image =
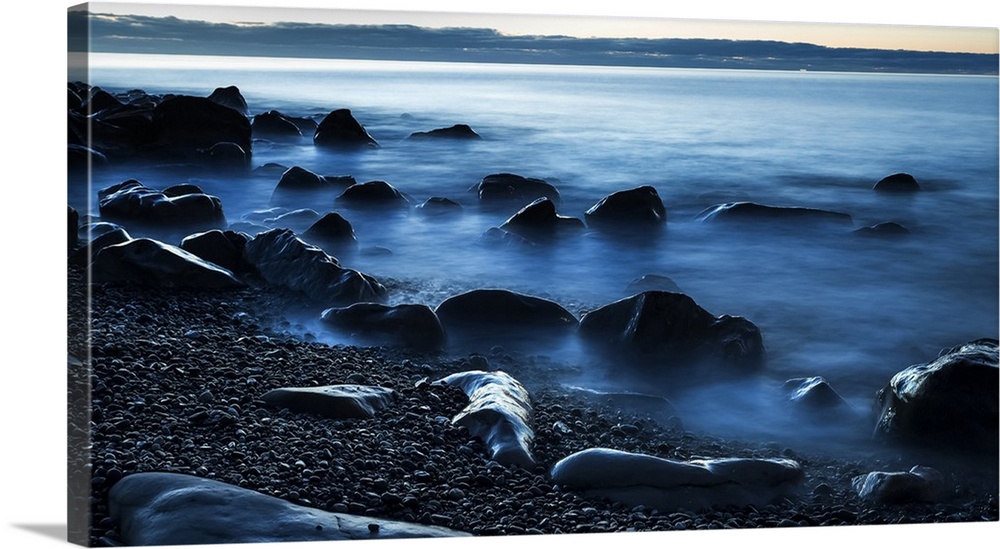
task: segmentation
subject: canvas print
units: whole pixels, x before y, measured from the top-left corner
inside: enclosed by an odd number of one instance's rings
[[[636,19],[92,3],[68,9],[68,504],[70,540],[87,547],[627,532],[694,530],[839,526],[998,521],[998,29],[812,25]],[[896,41],[866,46],[871,35]]]

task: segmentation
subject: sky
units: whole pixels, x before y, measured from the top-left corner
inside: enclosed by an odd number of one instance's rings
[[[808,12],[797,3],[775,0],[747,3],[701,0],[696,8],[688,6],[646,6],[651,3],[620,0],[598,6],[569,6],[559,2],[509,0],[500,8],[486,4],[467,5],[456,1],[430,0],[417,4],[389,0],[347,1],[284,0],[235,2],[226,0],[171,2],[160,4],[130,3],[91,3],[91,11],[174,17],[218,22],[260,22],[291,21],[362,24],[401,23],[432,27],[454,26],[492,28],[506,34],[566,35],[580,37],[711,38],[804,42],[828,46],[986,53],[998,53],[997,9],[982,1],[953,0],[935,10],[922,13],[908,2],[898,0],[858,2],[851,0],[836,2],[842,11]],[[851,3],[863,8],[866,13],[850,15]]]

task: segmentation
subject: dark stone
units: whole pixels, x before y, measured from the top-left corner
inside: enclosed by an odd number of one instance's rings
[[[72,250],[76,247],[78,239],[79,219],[79,213],[72,207],[68,205],[68,216],[67,220],[68,236],[68,250]]]
[[[666,210],[655,188],[651,186],[643,186],[637,188],[613,193],[605,197],[585,212],[585,218],[588,225],[593,227],[624,226],[634,227],[638,225],[659,226],[666,222]]]
[[[246,102],[239,89],[234,86],[216,88],[208,97],[209,100],[221,105],[229,108],[237,112],[245,117],[249,117],[250,113]]]
[[[205,261],[179,248],[146,238],[140,238],[102,248],[95,256],[91,268],[94,283],[127,283],[151,287],[178,289],[224,289],[242,287],[242,283],[234,277],[230,271]]]
[[[792,403],[813,410],[827,410],[839,408],[848,408],[849,405],[840,394],[835,391],[824,378],[817,376],[816,377],[788,379],[783,385],[782,389]]]
[[[898,193],[906,193],[919,191],[921,188],[918,182],[912,175],[905,173],[897,173],[885,177],[880,180],[874,185],[873,190],[881,192]]]
[[[181,226],[203,226],[210,227],[224,224],[225,220],[220,199],[214,196],[197,193],[168,196],[162,192],[144,186],[136,180],[129,180],[99,191],[99,210],[102,217],[113,220],[128,221],[149,224],[165,224]]]
[[[447,198],[441,197],[431,197],[414,208],[417,212],[428,215],[443,215],[461,212],[462,207],[459,203]]]
[[[123,103],[116,98],[111,94],[103,90],[94,88],[96,91],[85,101],[83,108],[90,114],[94,114],[111,109],[117,109],[122,107]]]
[[[702,221],[721,222],[753,222],[757,223],[770,222],[787,223],[796,228],[817,225],[823,226],[827,225],[849,228],[852,224],[852,219],[850,215],[842,213],[818,209],[798,207],[783,207],[763,205],[750,202],[738,202],[717,205],[707,209],[698,215],[698,219]]]
[[[371,137],[365,129],[353,116],[349,109],[339,109],[331,112],[320,122],[315,131],[313,139],[316,145],[326,147],[350,149],[367,148],[379,148],[377,141]]]
[[[331,201],[346,187],[357,183],[352,176],[325,177],[298,166],[293,166],[283,172],[271,196],[271,204],[279,204],[292,205],[307,200],[311,203],[316,200]],[[322,192],[322,197],[315,195]]]
[[[679,286],[671,279],[665,276],[653,274],[646,274],[630,282],[625,290],[627,295],[633,295],[647,291],[655,290],[676,293],[683,293]]]
[[[252,173],[257,176],[275,177],[279,177],[290,168],[280,163],[273,162],[269,162],[252,169]]]
[[[300,292],[324,304],[345,305],[361,302],[385,302],[387,291],[375,278],[357,271],[341,267],[337,259],[328,255],[319,248],[306,243],[296,237],[293,231],[286,229],[273,229],[258,234],[249,241],[246,248],[246,260],[256,269],[267,282]]]
[[[910,232],[906,227],[894,222],[882,222],[869,227],[865,227],[854,230],[852,234],[865,237],[875,237],[892,238],[910,234]]]
[[[286,139],[297,139],[302,137],[302,132],[294,122],[278,111],[272,110],[267,112],[255,115],[251,125],[252,132],[254,137],[259,137],[279,140]]]
[[[444,328],[434,311],[425,305],[409,304],[390,306],[374,303],[357,303],[344,308],[331,308],[322,312],[321,320],[341,331],[351,333],[376,344],[382,344],[432,350],[442,349],[446,339]]]
[[[379,518],[377,533],[370,530],[371,518],[323,511],[301,506],[251,490],[222,483],[218,481],[173,473],[148,472],[128,475],[112,488],[108,496],[109,514],[116,524],[123,544],[131,546],[260,543],[338,540],[446,537],[470,535],[436,526],[426,526]]]
[[[534,242],[517,234],[500,229],[496,227],[492,227],[483,233],[479,240],[484,245],[495,248],[530,248],[536,246]]]
[[[401,192],[385,181],[370,181],[362,183],[358,183],[350,186],[337,198],[337,202],[358,207],[395,207],[404,208],[409,206],[409,201]]]
[[[664,373],[692,367],[708,367],[713,370],[737,372],[749,372],[759,369],[765,361],[765,352],[759,328],[745,318],[728,316],[716,317],[696,304],[693,299],[683,294],[658,291],[648,291],[609,304],[584,315],[580,322],[579,333],[585,342],[627,363],[639,366],[648,373]]]
[[[555,204],[549,198],[538,198],[509,218],[501,225],[499,229],[518,234],[529,239],[539,239],[544,240],[554,238],[569,233],[576,233],[586,228],[583,222],[576,218],[558,215]]]
[[[519,175],[507,173],[498,173],[485,176],[481,182],[470,188],[469,192],[475,192],[481,201],[495,201],[500,200],[526,202],[542,197],[548,198],[557,203],[561,198],[559,192],[554,186],[540,179],[523,177]]]
[[[273,407],[288,409],[297,413],[308,413],[331,419],[365,419],[374,417],[376,412],[384,409],[390,405],[397,396],[394,390],[383,387],[346,384],[315,387],[283,388],[274,389],[261,396],[261,400]]]
[[[91,233],[91,240],[84,246],[74,251],[69,258],[69,263],[75,265],[88,265],[98,253],[104,248],[113,245],[131,241],[131,236],[122,228],[118,227],[106,232],[96,233]]]
[[[854,477],[851,484],[860,498],[882,504],[902,505],[925,502],[937,502],[945,492],[945,484],[943,475],[938,471],[929,467],[915,466],[907,472],[888,472],[876,471]]]
[[[951,449],[958,448],[996,452],[998,447],[998,409],[1000,405],[998,357],[998,344],[996,339],[979,339],[943,352],[935,361],[911,366],[894,375],[887,386],[877,392],[876,409],[879,417],[875,431],[877,436]]]
[[[244,252],[248,239],[247,235],[229,230],[212,230],[187,236],[180,242],[180,247],[204,260],[236,273],[248,271],[248,266],[244,258]]]
[[[314,223],[303,233],[303,237],[310,242],[314,242],[340,250],[350,251],[357,248],[358,242],[352,226],[349,221],[337,212],[329,212]]]
[[[518,334],[530,336],[546,331],[564,332],[576,328],[578,320],[568,311],[558,304],[544,299],[501,289],[477,289],[448,298],[439,305],[435,311],[449,335],[466,333],[477,334],[489,334],[501,338]]]
[[[180,184],[174,185],[164,188],[161,192],[168,197],[175,197],[190,194],[205,194],[202,188],[193,184],[188,184]]]
[[[284,212],[274,217],[262,220],[267,225],[273,227],[288,228],[292,225],[311,225],[320,219],[320,214],[314,210],[309,208],[302,208]]]
[[[235,143],[227,142],[219,142],[202,151],[206,165],[212,168],[220,170],[243,170],[249,167],[250,160],[249,156],[244,149]]]
[[[209,99],[189,96],[176,96],[161,103],[152,111],[152,120],[157,136],[155,147],[159,150],[176,153],[188,157],[197,156],[217,143],[232,143],[240,147],[248,157],[252,154],[250,121],[243,115],[229,107],[220,105]]]
[[[89,174],[92,168],[105,166],[109,163],[107,157],[102,153],[84,145],[69,144],[67,147],[67,154],[68,170],[73,173],[78,173]]]
[[[450,127],[436,129],[426,132],[414,132],[407,138],[416,140],[427,139],[452,139],[479,140],[482,138],[466,124],[457,124]]]

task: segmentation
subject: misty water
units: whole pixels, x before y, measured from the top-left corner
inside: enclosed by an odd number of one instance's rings
[[[150,93],[210,94],[216,87],[238,85],[253,114],[275,109],[289,115],[320,118],[333,109],[349,108],[382,149],[340,153],[314,147],[309,136],[296,143],[254,142],[253,166],[275,162],[327,175],[351,175],[360,181],[385,180],[419,203],[432,196],[449,197],[465,206],[460,215],[438,217],[334,208],[333,200],[301,203],[321,214],[336,209],[353,224],[362,249],[378,246],[392,250],[388,255],[357,254],[340,257],[344,265],[393,282],[390,303],[417,302],[435,306],[450,295],[480,287],[506,288],[555,300],[577,314],[626,296],[625,285],[645,273],[668,276],[710,313],[745,316],[761,328],[769,360],[760,377],[680,392],[664,386],[633,385],[627,388],[669,396],[686,424],[723,434],[800,436],[777,392],[784,379],[821,375],[863,415],[869,412],[875,392],[904,366],[933,359],[944,348],[998,333],[998,77],[354,61],[94,55],[88,73],[77,78],[114,92],[140,88]],[[468,190],[488,174],[506,172],[549,180],[561,191],[560,214],[578,217],[609,192],[654,185],[667,208],[668,223],[661,235],[612,235],[592,230],[532,250],[491,248],[478,242],[483,232],[504,222],[518,207],[484,208]],[[96,190],[131,177],[155,189],[190,180],[221,199],[228,221],[267,207],[278,175],[193,175],[142,163],[99,173],[89,194],[71,188],[71,205],[96,215]],[[859,238],[848,229],[815,231],[777,227],[738,228],[696,221],[696,215],[714,204],[743,200],[772,205],[821,208],[851,214],[855,229],[891,220],[911,229],[904,239]],[[599,360],[562,341],[532,349],[591,377],[568,376],[567,382],[612,385]],[[458,124],[469,124],[484,140],[472,142],[404,140],[409,134]],[[871,191],[876,180],[899,171],[915,175],[924,190],[912,195],[886,195]],[[842,436],[862,439],[871,432],[852,424]],[[810,426],[822,439],[830,433]],[[345,341],[327,333],[325,341]]]

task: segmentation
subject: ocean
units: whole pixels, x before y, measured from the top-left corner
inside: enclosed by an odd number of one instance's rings
[[[694,414],[690,421],[720,433],[785,430],[767,396],[787,378],[822,376],[858,410],[869,409],[875,392],[905,366],[934,359],[942,349],[998,333],[998,77],[727,70],[93,54],[88,73],[69,76],[114,92],[138,88],[150,93],[210,94],[217,87],[237,85],[254,114],[276,109],[287,115],[320,118],[332,110],[347,107],[382,147],[375,151],[335,152],[314,147],[309,137],[295,143],[254,142],[253,166],[275,162],[324,174],[387,181],[418,203],[432,196],[448,197],[464,205],[461,216],[433,219],[410,212],[388,214],[335,208],[333,203],[302,204],[321,213],[338,210],[352,223],[362,248],[387,247],[392,254],[361,254],[341,260],[349,267],[396,282],[389,301],[437,304],[450,295],[479,287],[500,287],[549,298],[579,313],[624,297],[626,284],[645,273],[667,276],[710,313],[744,316],[760,327],[769,359],[765,371],[757,380],[673,395],[669,387],[631,387],[670,396],[681,409],[724,399],[726,412]],[[609,193],[645,185],[655,186],[667,209],[667,227],[661,235],[612,235],[592,230],[533,250],[484,247],[479,237],[518,210],[480,207],[469,187],[498,171],[545,179],[560,189],[559,214],[577,217]],[[138,163],[101,173],[91,189],[70,189],[70,205],[96,214],[96,190],[132,177],[155,189],[190,180],[221,199],[229,222],[267,207],[278,176],[191,176]],[[696,220],[699,213],[716,204],[735,201],[827,209],[852,215],[854,229],[892,220],[912,231],[902,239],[860,238],[849,230],[817,232],[798,228],[724,226]],[[404,140],[411,133],[460,124],[468,124],[484,139],[474,142]],[[871,190],[877,180],[900,171],[917,177],[923,190],[911,195],[887,195]],[[588,372],[596,359],[570,349],[541,349]]]

